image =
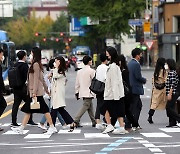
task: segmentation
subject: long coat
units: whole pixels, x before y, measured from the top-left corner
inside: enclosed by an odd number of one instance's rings
[[[66,106],[65,99],[65,92],[66,78],[63,74],[59,74],[58,71],[58,70],[56,67],[53,71],[52,83],[51,94],[51,102],[53,109],[56,109],[60,107],[64,107]]]
[[[43,96],[45,93],[45,91],[48,92],[48,88],[45,82],[43,77],[43,73],[41,69],[40,68],[39,64],[37,62],[33,64],[33,67],[34,73],[29,73],[29,78],[28,85],[30,96],[31,97],[34,95],[32,94],[36,94],[38,96]]]
[[[160,90],[156,89],[154,85],[154,77],[152,80],[153,89],[152,87],[152,96],[151,101],[150,108],[156,110],[156,109],[163,110],[165,109],[167,100],[166,94],[166,90],[165,86],[164,89]],[[167,75],[166,71],[163,77],[163,70],[160,70],[159,77],[158,76],[158,81],[155,82],[159,83],[163,83],[165,82],[167,77]]]

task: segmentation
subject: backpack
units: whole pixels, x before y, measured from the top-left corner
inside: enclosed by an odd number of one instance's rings
[[[18,66],[14,66],[9,69],[8,74],[9,85],[11,88],[15,88],[20,87],[23,85],[23,80],[22,82],[21,75],[19,69],[23,64],[22,64]]]

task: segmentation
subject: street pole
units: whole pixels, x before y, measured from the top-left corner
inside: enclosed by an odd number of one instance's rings
[[[149,10],[148,9],[148,0],[146,0],[146,4],[145,17],[145,19],[146,22],[149,20],[151,19],[146,19],[146,18],[148,15]],[[149,69],[150,62],[149,59],[150,52],[149,54],[149,50],[147,47],[147,60],[146,58],[147,62],[147,68]],[[145,34],[144,32],[144,42],[146,42],[150,36],[150,34],[146,32]]]

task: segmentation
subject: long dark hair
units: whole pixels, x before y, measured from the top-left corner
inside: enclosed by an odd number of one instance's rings
[[[166,62],[169,68],[169,70],[176,70],[176,63],[174,59],[167,59],[167,61]]]
[[[158,58],[155,68],[154,75],[154,79],[157,80],[158,80],[159,74],[161,69],[163,69],[163,78],[165,74],[165,70],[164,66],[166,62],[165,58]]]
[[[112,48],[111,46],[106,49],[106,50],[109,54],[111,56],[111,60],[110,63],[111,63],[115,62],[119,67],[118,55],[117,51],[113,46]]]
[[[118,59],[121,63],[120,66],[121,72],[123,69],[128,70],[127,63],[125,56],[122,54],[118,57]]]
[[[65,59],[61,56],[56,57],[55,59],[60,61],[60,64],[58,68],[58,73],[60,74],[64,74],[62,75],[66,76],[65,72],[67,68],[66,65]]]
[[[31,66],[30,65],[29,73],[34,73],[33,66],[35,62],[36,64],[36,61],[39,65],[41,71],[42,70],[43,72],[43,67],[41,61],[41,49],[37,47],[33,47],[35,48],[32,48],[33,58]]]

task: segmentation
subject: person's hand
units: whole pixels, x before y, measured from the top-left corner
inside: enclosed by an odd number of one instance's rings
[[[37,95],[35,94],[33,94],[33,97],[37,97]]]
[[[51,72],[48,76],[48,79],[51,79],[53,75]]]
[[[167,98],[169,102],[172,98],[172,94],[168,94]]]
[[[45,92],[49,95],[47,96],[51,96],[51,93],[49,91]]]

